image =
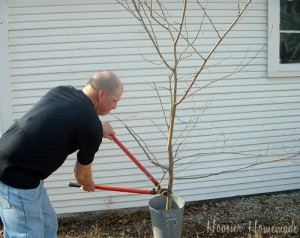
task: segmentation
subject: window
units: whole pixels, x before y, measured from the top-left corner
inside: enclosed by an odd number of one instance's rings
[[[268,62],[268,75],[272,77],[289,76],[300,76],[300,0],[276,0],[274,1],[269,1],[269,21]]]

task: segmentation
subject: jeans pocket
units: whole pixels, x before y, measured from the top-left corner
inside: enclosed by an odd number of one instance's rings
[[[8,186],[7,186],[0,182],[0,207],[3,209],[9,209],[10,207],[9,198],[8,200],[9,195]]]

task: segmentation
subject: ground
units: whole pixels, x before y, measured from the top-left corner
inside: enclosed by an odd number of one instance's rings
[[[300,191],[293,192],[246,197],[240,197],[229,199],[188,203],[185,208],[182,230],[182,238],[205,238],[209,237],[214,238],[300,238]],[[151,221],[148,208],[143,208],[134,210],[130,209],[99,212],[89,212],[59,217],[59,225],[58,238],[94,238],[98,237],[105,238],[152,238]]]

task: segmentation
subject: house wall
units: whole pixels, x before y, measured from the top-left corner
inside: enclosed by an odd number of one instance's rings
[[[213,81],[214,83],[196,93],[179,108],[175,134],[180,138],[176,144],[181,146],[177,164],[174,192],[189,201],[280,191],[300,188],[299,158],[272,163],[267,162],[297,153],[299,147],[300,93],[300,77],[286,78],[267,78],[267,45],[268,41],[267,14],[268,5],[267,0],[255,1],[245,16],[219,48],[199,78],[196,89],[203,87]],[[19,118],[49,89],[58,85],[72,85],[81,89],[93,73],[100,70],[111,70],[121,78],[124,84],[124,94],[113,116],[100,117],[102,121],[110,121],[115,129],[118,137],[136,156],[158,180],[164,176],[162,171],[149,162],[147,158],[124,126],[116,117],[130,127],[146,142],[148,147],[161,163],[166,163],[166,140],[161,131],[167,132],[159,100],[153,86],[153,82],[159,89],[166,86],[167,71],[158,63],[154,50],[137,21],[121,6],[113,1],[83,0],[21,1],[1,1],[1,38],[1,89],[1,132],[3,133],[13,121]],[[72,171],[76,156],[72,153],[62,167],[46,180],[46,184],[50,198],[57,212],[64,213],[143,206],[147,205],[150,196],[104,191],[89,193],[73,188],[68,188],[68,182],[73,180]],[[104,140],[96,156],[93,167],[95,183],[152,189],[152,185],[112,141]],[[219,0],[208,6],[214,8],[209,12],[221,33],[225,30],[235,14],[236,1],[223,1]],[[216,34],[206,21],[199,44],[203,47],[200,53],[207,54],[215,41]],[[202,61],[191,55],[180,72],[183,76],[193,72],[193,68]],[[196,11],[191,11],[191,36],[197,34],[199,16]],[[163,52],[168,52],[169,39],[162,43]],[[172,2],[172,14],[178,12],[179,4]],[[161,99],[164,103],[168,99],[166,92],[160,91],[165,95]],[[185,139],[185,132],[189,132],[189,137],[181,143],[180,139]],[[183,179],[191,176],[202,177],[197,179]],[[185,89],[181,84],[179,94]],[[251,168],[251,164],[263,163]],[[192,127],[195,119],[199,122]],[[158,30],[158,35],[163,35],[162,31]],[[167,185],[164,179],[162,186]]]

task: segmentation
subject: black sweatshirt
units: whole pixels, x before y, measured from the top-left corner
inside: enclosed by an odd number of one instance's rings
[[[90,99],[81,91],[69,86],[60,86],[51,90],[38,102],[20,119],[13,124],[3,135],[0,139],[0,181],[10,186],[23,189],[28,189],[35,188],[39,185],[40,181],[46,178],[61,166],[64,162],[68,155],[78,150],[77,159],[80,164],[87,165],[91,163],[102,141],[103,133],[102,125]]]

